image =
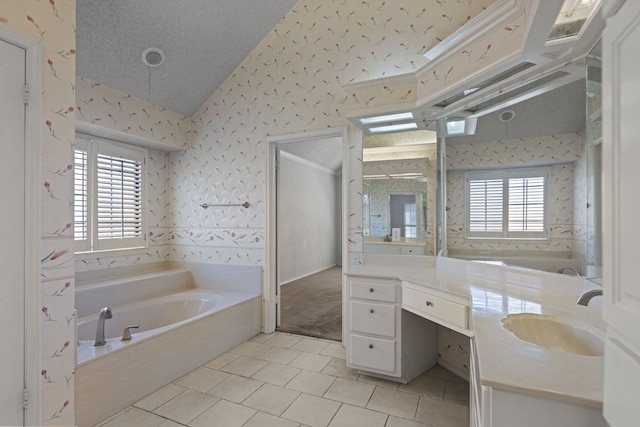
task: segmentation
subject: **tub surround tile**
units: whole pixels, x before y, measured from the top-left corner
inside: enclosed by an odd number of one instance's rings
[[[315,353],[317,354],[323,351],[329,344],[329,342],[323,340],[304,338],[291,347],[291,349],[311,353]]]
[[[187,390],[167,402],[156,409],[154,413],[164,417],[183,424],[187,424],[220,400],[219,398],[192,390]]]
[[[284,386],[292,380],[297,375],[302,371],[300,369],[275,363],[270,363],[253,375],[252,378],[278,386]]]
[[[420,395],[411,393],[398,391],[383,387],[377,387],[366,407],[373,410],[390,414],[402,418],[413,420],[415,416],[419,402]]]
[[[175,382],[176,386],[177,385],[204,393],[227,379],[232,375],[205,367],[201,367],[193,371]]]
[[[342,404],[341,403],[306,394],[301,394],[282,415],[283,418],[289,419],[313,427],[327,427]]]
[[[240,403],[261,387],[264,383],[256,380],[235,375],[233,375],[223,381],[209,390],[208,389],[207,394],[213,395],[233,402]]]
[[[258,358],[285,365],[289,364],[301,354],[301,352],[289,349],[277,347],[273,347],[261,356],[258,357]]]
[[[188,427],[240,427],[255,415],[256,411],[250,408],[243,406],[225,400],[221,400],[205,411],[190,423]]]
[[[277,416],[280,416],[300,394],[299,392],[276,386],[269,384],[264,384],[263,386],[250,396],[243,402],[243,405]]]
[[[207,363],[205,366],[209,368],[218,370],[224,367],[235,360],[238,359],[239,355],[227,352],[216,358]]]
[[[356,381],[359,376],[358,370],[353,369],[346,366],[345,360],[341,359],[333,358],[332,359],[321,372],[324,374],[330,375]]]
[[[262,412],[257,412],[243,427],[298,427],[301,425],[299,423],[281,418]]]
[[[222,371],[246,377],[251,377],[257,372],[268,364],[267,361],[241,356],[240,356],[230,363],[221,368]]]
[[[361,407],[365,407],[374,392],[375,386],[341,378],[337,378],[329,388],[323,397]]]
[[[309,394],[321,396],[327,391],[336,378],[336,377],[310,371],[303,370],[293,379],[286,385],[287,388]]]
[[[302,369],[309,370],[317,372],[321,372],[331,360],[331,357],[315,354],[302,352],[296,359],[292,361],[289,365],[295,367]]]
[[[386,423],[388,415],[383,413],[373,411],[345,404],[340,407],[340,408],[335,416],[329,425],[329,427],[384,427]]]
[[[179,394],[185,391],[185,388],[172,383],[154,392],[142,399],[135,403],[134,402],[134,406],[148,411],[152,411],[173,398]]]

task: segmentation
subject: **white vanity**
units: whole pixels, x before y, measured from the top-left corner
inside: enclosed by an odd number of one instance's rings
[[[416,377],[437,362],[437,329],[440,325],[470,337],[470,425],[495,427],[552,425],[588,427],[606,425],[602,415],[602,382],[603,360],[601,353],[603,323],[600,308],[579,306],[575,303],[580,294],[597,286],[583,279],[521,269],[514,269],[446,258],[420,257],[421,266],[416,262],[404,261],[402,265],[367,264],[353,268],[347,274],[347,364],[366,373],[404,383]],[[597,344],[584,355],[574,353],[571,345],[562,351],[552,350],[521,339],[505,328],[503,318],[528,312],[533,318],[552,319],[573,330],[575,334],[588,336]],[[527,325],[543,336],[547,333],[540,322]]]

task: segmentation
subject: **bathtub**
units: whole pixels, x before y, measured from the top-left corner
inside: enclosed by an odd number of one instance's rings
[[[105,321],[105,336],[107,344],[95,348],[94,343],[99,311],[86,312],[78,306],[77,333],[78,341],[76,377],[76,423],[81,427],[93,425],[259,333],[261,325],[260,267],[246,267],[256,269],[243,278],[243,290],[216,289],[214,284],[207,287],[195,287],[190,277],[187,283],[178,283],[173,287],[161,283],[164,279],[163,272],[79,286],[80,296],[75,301],[92,301],[91,293],[101,297],[112,294],[118,305],[112,305],[109,299],[103,300],[102,306],[111,306],[113,318]],[[131,341],[121,341],[124,327],[140,324],[140,329],[131,329]],[[144,299],[124,304],[127,292]],[[253,292],[246,288],[246,278],[255,283]],[[158,289],[163,289],[163,295],[155,295]]]

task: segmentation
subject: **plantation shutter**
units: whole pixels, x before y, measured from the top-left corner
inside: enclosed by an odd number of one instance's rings
[[[468,181],[469,193],[469,232],[479,236],[486,235],[485,233],[502,233],[503,229],[503,211],[504,207],[503,192],[503,178],[497,179],[472,179]]]
[[[82,140],[77,140],[74,152],[74,238],[76,251],[85,251],[90,249],[89,232],[89,210],[88,173],[88,158],[87,144]]]

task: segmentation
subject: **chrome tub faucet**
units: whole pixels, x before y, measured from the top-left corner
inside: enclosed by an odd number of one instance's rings
[[[104,334],[105,319],[110,319],[113,317],[112,312],[110,307],[105,307],[101,309],[97,325],[96,336],[94,346],[102,346],[106,344],[106,340]]]
[[[590,290],[583,293],[576,302],[580,305],[587,306],[593,297],[597,296],[601,296],[603,293],[602,289],[592,289],[594,290]]]

